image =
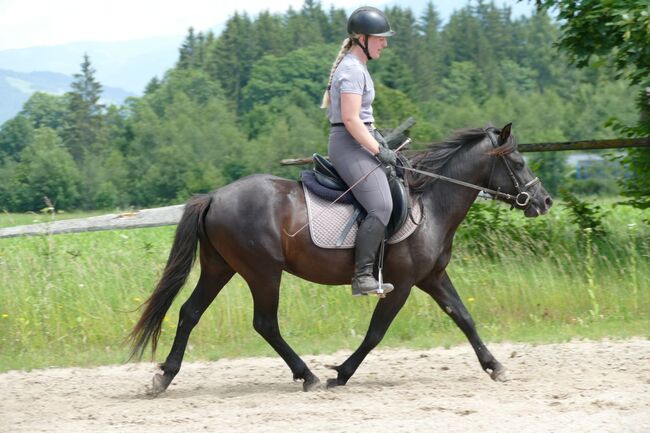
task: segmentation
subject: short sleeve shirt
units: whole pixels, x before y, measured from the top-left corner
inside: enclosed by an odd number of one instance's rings
[[[341,94],[348,93],[358,94],[362,96],[360,111],[360,117],[363,122],[374,122],[372,104],[375,95],[374,84],[365,64],[362,63],[355,55],[348,53],[344,57],[339,64],[333,76],[330,92],[330,106],[328,110],[328,116],[330,123],[342,123],[341,104]]]

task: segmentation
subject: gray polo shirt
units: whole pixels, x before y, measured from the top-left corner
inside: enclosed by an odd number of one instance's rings
[[[340,62],[333,76],[330,92],[330,97],[331,101],[328,110],[328,116],[330,123],[342,123],[341,106],[340,108],[341,94],[346,93],[350,93],[362,95],[362,99],[360,111],[360,119],[364,122],[374,122],[372,103],[374,99],[375,93],[373,81],[366,67],[354,54],[348,53]]]

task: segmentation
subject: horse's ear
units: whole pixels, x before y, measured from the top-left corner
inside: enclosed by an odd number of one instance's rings
[[[512,123],[509,123],[503,127],[499,135],[499,141],[501,144],[506,143],[511,134]]]

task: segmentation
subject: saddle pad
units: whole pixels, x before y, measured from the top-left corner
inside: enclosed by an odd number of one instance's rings
[[[311,239],[317,247],[332,249],[348,249],[354,247],[358,227],[357,223],[353,224],[342,243],[337,245],[345,227],[354,212],[354,206],[350,204],[344,204],[336,203],[331,206],[331,201],[324,200],[311,192],[303,185],[308,214]],[[401,228],[388,240],[389,245],[403,241],[415,231],[422,219],[422,210],[420,205],[415,205],[412,210],[413,220],[409,217]]]

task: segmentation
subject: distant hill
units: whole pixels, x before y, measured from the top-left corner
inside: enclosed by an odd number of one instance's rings
[[[173,67],[178,57],[178,50],[184,38],[182,35],[172,37],[158,37],[119,42],[77,42],[63,45],[34,47],[0,51],[0,68],[20,72],[46,71],[55,72],[71,76],[79,71],[85,52],[89,55],[92,65],[96,71],[95,77],[104,86],[118,87],[137,95],[141,95],[147,83],[155,76],[161,78],[167,69]]]
[[[178,50],[184,37],[156,37],[130,41],[105,43],[95,42],[78,42],[54,46],[44,46],[0,51],[0,125],[19,112],[23,104],[34,91],[41,91],[54,94],[62,94],[69,90],[73,74],[80,72],[84,54],[88,54],[92,65],[96,72],[95,77],[104,87],[103,98],[106,103],[121,104],[127,96],[140,96],[147,83],[155,76],[161,78],[167,70],[173,67],[178,57]]]
[[[72,76],[59,73],[49,72],[33,72],[25,73],[8,70],[0,69],[0,125],[17,114],[21,110],[23,105],[35,91],[39,91],[52,94],[61,95],[70,90],[70,85],[73,79]],[[121,105],[128,96],[134,96],[135,94],[120,88],[107,86],[103,86],[102,101],[107,104]]]

